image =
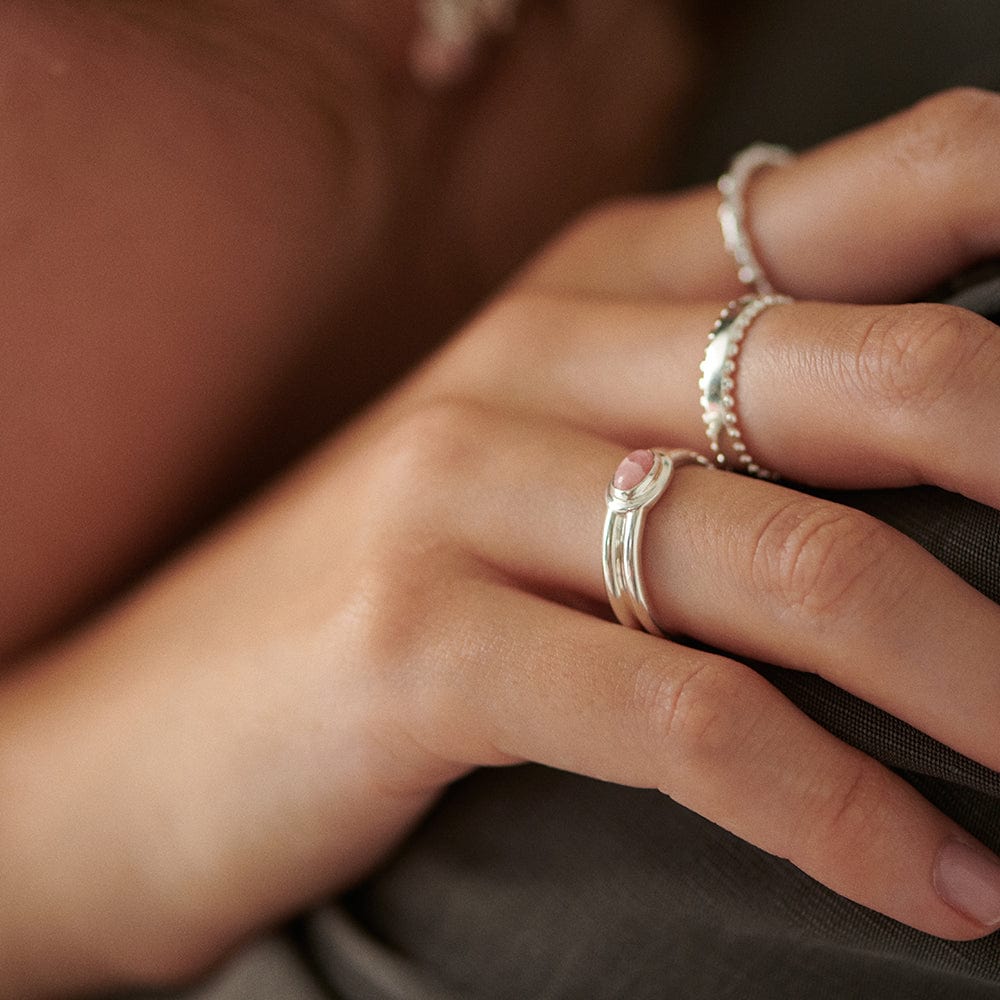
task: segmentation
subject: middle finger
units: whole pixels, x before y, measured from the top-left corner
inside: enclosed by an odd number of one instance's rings
[[[944,305],[872,306],[795,303],[770,308],[753,321],[738,357],[736,407],[749,451],[762,465],[797,481],[835,488],[902,486],[929,482],[1000,508],[1000,477],[995,452],[982,446],[1000,433],[1000,336],[995,325],[969,311]],[[491,307],[430,371],[431,389],[457,386],[480,399],[569,421],[635,447],[665,439],[676,445],[705,450],[707,446],[698,389],[699,366],[719,305],[638,302],[519,292]]]

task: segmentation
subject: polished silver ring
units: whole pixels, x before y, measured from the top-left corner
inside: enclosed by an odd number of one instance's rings
[[[757,143],[748,147],[734,157],[727,171],[718,179],[718,188],[723,198],[717,212],[726,249],[736,262],[739,280],[761,295],[773,294],[775,290],[767,278],[754,252],[747,222],[746,189],[753,174],[765,166],[779,166],[793,158],[794,154],[787,147],[766,143]]]
[[[664,632],[656,623],[651,613],[641,570],[641,555],[645,521],[648,511],[661,497],[670,483],[675,469],[687,465],[697,464],[709,468],[713,467],[709,459],[695,452],[683,449],[669,450],[651,449],[646,452],[635,452],[631,455],[647,454],[652,456],[652,464],[642,479],[628,489],[617,488],[614,477],[606,490],[607,509],[603,535],[603,567],[605,584],[611,608],[618,621],[626,627],[640,628],[653,635],[664,636]]]
[[[740,428],[736,407],[736,386],[737,358],[743,338],[753,322],[762,312],[774,305],[792,303],[791,297],[780,295],[744,296],[729,304],[722,312],[709,334],[699,380],[700,400],[710,450],[718,467],[747,473],[763,479],[778,479],[778,474],[760,466],[749,453]]]

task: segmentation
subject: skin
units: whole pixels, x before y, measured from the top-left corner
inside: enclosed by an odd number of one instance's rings
[[[703,445],[691,388],[707,330],[734,283],[718,242],[710,192],[602,208],[571,227],[421,370],[265,493],[82,627],[11,663],[0,685],[1,854],[19,861],[1,871],[0,981],[13,997],[54,995],[191,977],[255,930],[359,878],[400,839],[448,783],[474,768],[533,760],[600,778],[662,791],[861,903],[943,938],[975,938],[994,928],[941,892],[941,850],[972,839],[887,770],[823,732],[737,661],[623,629],[607,620],[597,540],[605,483],[626,451],[653,444]],[[768,483],[686,468],[649,519],[645,565],[658,621],[736,654],[757,655],[828,676],[993,768],[1000,767],[992,724],[1000,704],[994,652],[1000,639],[1000,611],[907,540],[866,517]],[[740,385],[751,450],[765,464],[810,481],[839,485],[935,482],[1000,505],[996,477],[976,443],[997,424],[999,348],[986,323],[949,308],[808,304],[777,307],[758,319],[741,360]],[[760,179],[754,231],[779,288],[837,301],[902,298],[958,266],[997,251],[996,197],[990,150],[1000,116],[996,98],[966,92],[946,95]],[[920,263],[915,271],[884,254],[886,231],[854,223],[852,248],[873,270],[818,268],[778,247],[837,246],[864,183],[868,220],[895,219],[897,177],[873,184],[867,166],[906,155],[931,188],[949,194],[940,217],[919,217],[897,249]],[[876,463],[847,462],[856,436],[876,424],[889,430],[866,445]],[[649,376],[675,363],[685,373],[684,396]],[[702,248],[666,270],[655,247]],[[781,407],[757,404],[768,391],[782,391]],[[544,483],[545,504],[524,502]],[[941,222],[954,237],[941,254]],[[830,416],[856,412],[857,425]]]

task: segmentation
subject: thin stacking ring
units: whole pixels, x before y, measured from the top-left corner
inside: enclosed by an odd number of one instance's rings
[[[729,304],[722,312],[709,334],[699,381],[700,399],[710,449],[718,467],[744,472],[762,479],[778,479],[779,475],[760,466],[751,456],[743,439],[736,410],[736,386],[737,358],[742,340],[754,320],[769,307],[793,302],[790,297],[781,295],[744,296]],[[726,444],[732,454],[727,454]]]
[[[754,252],[747,223],[746,190],[753,173],[766,166],[780,166],[795,156],[787,147],[764,143],[757,143],[748,147],[734,157],[727,171],[718,179],[718,189],[723,197],[717,213],[726,249],[735,260],[740,281],[754,290],[759,295],[773,294],[775,290],[767,278]]]
[[[617,620],[626,627],[640,629],[657,636],[665,636],[664,632],[656,623],[651,613],[641,571],[641,555],[645,521],[648,511],[660,498],[669,486],[676,468],[694,463],[712,469],[711,460],[695,452],[683,449],[670,450],[652,449],[633,452],[620,465],[606,492],[607,510],[603,534],[603,567],[605,584],[611,608]]]

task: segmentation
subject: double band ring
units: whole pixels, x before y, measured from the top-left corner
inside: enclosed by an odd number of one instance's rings
[[[675,468],[696,464],[712,469],[712,463],[703,455],[684,449],[669,450],[653,449],[633,452],[619,466],[607,490],[607,509],[603,537],[603,568],[605,584],[611,608],[618,621],[627,627],[638,628],[657,636],[666,635],[652,617],[641,571],[641,554],[646,514],[670,485]]]

